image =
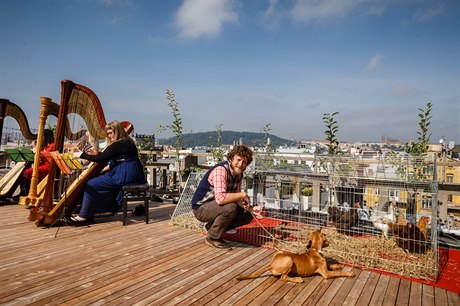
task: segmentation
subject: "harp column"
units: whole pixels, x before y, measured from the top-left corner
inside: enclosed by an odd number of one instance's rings
[[[19,204],[26,205],[33,205],[38,206],[40,199],[37,194],[37,186],[39,182],[39,174],[38,169],[40,161],[40,153],[42,148],[44,131],[47,117],[48,117],[48,111],[52,102],[50,98],[45,97],[41,97],[40,100],[41,104],[39,120],[38,133],[37,138],[36,149],[34,158],[33,169],[30,187],[29,194],[26,196],[20,197]]]

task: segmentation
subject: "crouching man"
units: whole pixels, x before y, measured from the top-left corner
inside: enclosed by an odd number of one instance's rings
[[[250,206],[250,199],[246,192],[241,191],[243,173],[248,165],[252,162],[253,156],[252,150],[242,144],[234,147],[227,155],[227,160],[217,164],[208,170],[200,182],[196,190],[192,199],[192,209],[196,218],[202,222],[206,222],[207,236],[205,241],[210,247],[225,249],[230,247],[221,237],[224,232],[249,223],[253,220],[250,211],[259,210]]]

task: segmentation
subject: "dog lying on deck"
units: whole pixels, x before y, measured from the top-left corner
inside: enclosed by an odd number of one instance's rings
[[[337,277],[354,277],[354,272],[336,271],[344,267],[340,264],[332,264],[328,267],[326,260],[322,254],[322,249],[329,245],[327,238],[320,231],[316,231],[309,234],[308,251],[302,254],[297,254],[281,251],[273,255],[271,262],[267,265],[249,275],[242,275],[236,278],[239,280],[249,279],[258,277],[269,270],[274,276],[280,276],[281,281],[287,281],[299,283],[303,283],[303,278],[318,273],[324,277],[325,279]],[[296,277],[288,276],[291,275]]]

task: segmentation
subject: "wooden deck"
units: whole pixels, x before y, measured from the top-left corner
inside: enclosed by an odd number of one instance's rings
[[[460,305],[459,294],[432,286],[387,275],[354,269],[355,277],[323,280],[321,276],[309,277],[304,284],[285,283],[272,276],[265,276],[252,280],[238,281],[234,278],[243,272],[247,273],[263,265],[269,260],[272,250],[231,242],[235,249],[229,250],[212,249],[204,243],[204,235],[188,230],[169,226],[169,218],[175,208],[173,204],[151,202],[151,224],[142,223],[142,217],[135,217],[128,226],[122,226],[121,215],[96,219],[96,223],[88,227],[64,227],[40,228],[27,220],[28,212],[23,206],[9,205],[0,207],[1,242],[0,247],[0,305]]]

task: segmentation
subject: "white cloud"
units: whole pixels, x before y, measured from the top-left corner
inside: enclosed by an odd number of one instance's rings
[[[295,4],[291,11],[291,15],[294,21],[301,22],[311,22],[315,20],[339,16],[344,16],[349,13],[352,9],[363,2],[363,0],[342,0],[338,1],[334,0],[296,0]]]
[[[369,61],[366,68],[367,71],[375,71],[379,66],[381,61],[384,57],[384,56],[380,54],[377,54],[373,56]]]
[[[215,37],[219,35],[222,29],[223,23],[238,23],[238,13],[235,11],[234,2],[230,0],[210,0],[204,1],[188,0],[184,0],[175,17],[175,25],[179,28],[180,32],[179,36],[185,38],[197,38],[201,36],[211,37]]]
[[[418,9],[414,15],[413,18],[414,21],[425,22],[437,17],[443,15],[445,11],[445,8],[443,4],[440,4],[440,5],[423,10],[422,9]]]

